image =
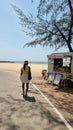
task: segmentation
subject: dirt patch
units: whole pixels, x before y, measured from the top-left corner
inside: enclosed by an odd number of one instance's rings
[[[38,85],[42,90],[43,88],[44,93],[45,92],[54,98],[62,107],[63,108],[68,112],[70,113],[73,118],[73,88],[68,88],[60,87],[53,85],[47,84],[49,83],[45,80],[44,80],[40,77],[35,77],[33,80],[34,83]]]

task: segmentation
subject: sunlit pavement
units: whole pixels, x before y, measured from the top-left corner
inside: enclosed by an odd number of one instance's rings
[[[38,91],[37,86],[32,85],[32,83],[30,83],[30,88],[28,94],[28,96],[23,98],[22,95],[21,87],[21,83],[19,77],[19,75],[13,72],[9,72],[5,71],[5,72],[0,71],[0,130],[72,130],[73,120],[68,114],[69,113],[65,113],[57,103],[53,100],[53,103],[61,113],[67,121],[65,125],[65,123],[59,116],[56,112],[48,102],[49,96],[47,98],[45,94],[45,97]],[[52,102],[52,101],[50,98],[51,102]]]

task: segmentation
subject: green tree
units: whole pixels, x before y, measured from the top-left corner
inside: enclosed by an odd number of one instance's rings
[[[21,9],[14,5],[12,5],[14,9],[17,13],[19,17],[20,21],[21,26],[22,24],[23,30],[26,34],[36,37],[34,38],[36,39],[28,43],[25,43],[24,47],[25,46],[37,46],[35,45],[39,44],[43,46],[48,46],[55,47],[57,49],[64,46],[64,47],[68,47],[69,51],[72,52],[73,52],[73,48],[72,50],[73,44],[73,0],[39,0],[39,4],[37,8],[38,12],[36,17],[35,17],[31,14],[28,15],[30,16],[26,16]],[[27,28],[27,32],[26,33],[25,30],[25,28]],[[33,5],[34,3],[36,1],[33,1]]]

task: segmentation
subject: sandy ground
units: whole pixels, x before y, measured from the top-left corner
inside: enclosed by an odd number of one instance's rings
[[[48,95],[48,94],[56,100],[62,107],[63,108],[68,112],[70,113],[73,118],[73,88],[66,88],[50,85],[49,85],[47,81],[43,79],[41,73],[42,69],[47,69],[48,66],[43,64],[44,65],[40,64],[29,64],[31,68],[32,74],[32,81],[39,86],[39,87],[44,93]],[[3,70],[13,71],[19,74],[20,74],[20,70],[22,66],[22,64],[8,63],[0,63],[0,69]]]

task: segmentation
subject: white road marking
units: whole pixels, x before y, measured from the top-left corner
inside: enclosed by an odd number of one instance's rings
[[[36,85],[32,83],[32,84],[35,88],[35,89],[39,91],[39,92],[49,104],[53,109],[55,112],[64,123],[68,129],[69,130],[73,130],[72,126],[68,123],[64,117],[59,111],[52,103],[40,90]]]

